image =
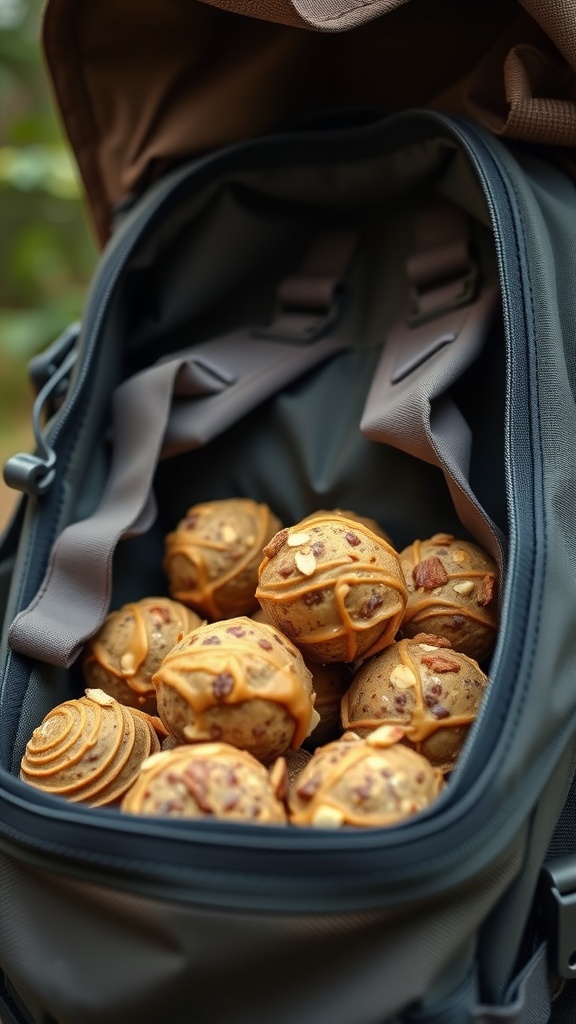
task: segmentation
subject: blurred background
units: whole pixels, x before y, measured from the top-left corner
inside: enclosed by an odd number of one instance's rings
[[[48,77],[44,69],[40,43],[42,0],[0,0],[0,464],[17,451],[33,449],[29,415],[33,398],[26,371],[28,360],[57,337],[69,323],[79,318],[96,258],[96,250],[85,212],[75,166],[51,101]],[[0,529],[5,525],[17,496],[0,479]]]

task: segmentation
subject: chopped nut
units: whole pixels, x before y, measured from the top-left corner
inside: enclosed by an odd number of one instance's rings
[[[465,596],[469,596],[473,592],[474,588],[474,582],[470,580],[467,580],[454,584],[453,589],[458,594]]]
[[[393,725],[383,725],[373,730],[366,739],[368,745],[380,748],[386,748],[400,742],[405,735],[405,731],[402,727]]]
[[[390,672],[390,682],[400,689],[404,689],[416,686],[417,679],[413,671],[408,667],[404,665],[398,665]]]
[[[489,606],[494,600],[496,593],[496,575],[493,573],[489,573],[483,578],[477,600],[477,603],[482,606]]]
[[[295,563],[300,572],[307,576],[313,575],[317,565],[315,557],[312,552],[305,554],[299,551],[295,555]]]
[[[459,564],[462,564],[470,561],[470,555],[466,550],[462,549],[458,549],[452,553],[453,560]]]
[[[306,544],[310,539],[310,534],[303,532],[297,532],[292,534],[288,534],[286,542],[290,547],[297,547],[302,544]]]
[[[437,673],[459,672],[461,667],[458,662],[443,654],[430,654],[422,657],[422,663],[428,667],[432,672]]]
[[[345,818],[344,814],[339,809],[323,804],[318,807],[313,816],[311,823],[314,827],[340,827],[344,824]]]
[[[433,590],[444,585],[448,582],[449,577],[440,559],[436,555],[422,561],[415,566],[412,572],[413,579],[416,587],[426,590]]]
[[[238,539],[238,534],[236,529],[230,524],[226,523],[222,527],[220,532],[223,540],[227,543],[232,543]]]
[[[437,533],[431,537],[431,543],[439,545],[448,545],[455,539],[453,535],[446,533]]]
[[[124,652],[120,658],[120,665],[123,675],[134,675],[135,671],[135,658],[132,652]]]
[[[273,558],[281,549],[285,544],[288,534],[288,529],[284,529],[276,533],[264,548],[262,553],[269,559]]]
[[[441,647],[451,647],[452,645],[448,639],[433,634],[419,633],[412,640],[417,643],[425,649],[429,649],[429,650]]]

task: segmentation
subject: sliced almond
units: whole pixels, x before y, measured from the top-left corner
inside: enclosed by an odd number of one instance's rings
[[[286,542],[288,546],[293,547],[297,547],[302,544],[306,544],[310,539],[310,535],[305,532],[296,532],[288,535]]]
[[[408,667],[404,665],[398,665],[390,672],[390,682],[400,689],[405,689],[416,686],[417,680],[413,671]]]
[[[312,551],[306,554],[300,551],[297,551],[294,557],[295,564],[299,571],[306,576],[312,576],[316,568],[316,559]]]

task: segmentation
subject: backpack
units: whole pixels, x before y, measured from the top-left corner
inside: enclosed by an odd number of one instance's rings
[[[34,361],[36,451],[9,459],[4,480],[24,493],[0,549],[3,636],[0,700],[0,1014],[3,1024],[434,1024],[563,1024],[574,1019],[576,846],[574,826],[576,745],[575,569],[576,387],[576,204],[572,174],[576,13],[570,4],[426,2],[345,4],[300,0],[82,5],[50,0],[44,20],[44,45],[55,96],[76,156],[102,252],[81,320]],[[390,827],[314,828],[122,814],[115,807],[90,807],[32,787],[18,776],[28,740],[51,710],[85,692],[80,655],[111,609],[167,590],[162,564],[165,536],[196,503],[242,497],[267,504],[286,527],[321,509],[351,509],[382,524],[397,550],[441,532],[480,544],[499,567],[498,629],[485,696],[446,786],[428,808]]]

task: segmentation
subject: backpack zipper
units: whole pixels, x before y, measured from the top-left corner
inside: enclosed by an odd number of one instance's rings
[[[92,879],[102,874],[109,882],[152,894],[172,895],[211,905],[342,910],[401,902],[407,885],[412,896],[451,887],[493,858],[495,837],[501,850],[510,842],[526,816],[521,800],[500,802],[493,783],[514,733],[523,694],[517,691],[523,665],[530,665],[525,639],[534,596],[542,585],[543,563],[526,556],[517,535],[537,533],[535,520],[542,501],[523,492],[521,511],[510,502],[510,526],[514,563],[508,566],[501,635],[492,659],[492,684],[464,754],[443,796],[424,814],[393,829],[324,832],[204,822],[168,822],[120,816],[117,812],[64,805],[31,789],[6,772],[0,788],[0,845],[9,851],[15,849],[46,867],[49,861]],[[106,307],[134,247],[189,187],[198,188],[213,176],[257,158],[277,166],[306,159],[328,160],[348,155],[353,141],[356,160],[441,133],[457,141],[473,163],[491,213],[503,294],[503,312],[507,339],[514,338],[515,366],[526,367],[523,386],[529,388],[529,334],[524,312],[530,298],[521,225],[507,173],[480,130],[441,115],[416,113],[391,117],[382,125],[352,132],[336,132],[319,140],[300,135],[263,139],[213,155],[177,172],[154,188],[144,203],[129,213],[109,246],[88,298],[83,329],[84,355],[67,402],[50,433],[50,444],[56,447],[86,390]],[[508,390],[508,419],[515,437],[531,429],[529,407],[514,410]],[[10,687],[26,686],[28,666],[14,656],[10,660]],[[32,543],[38,546],[37,564],[44,565],[51,543],[41,544],[43,517],[40,511]],[[543,757],[528,768],[523,792],[530,793],[530,778],[546,772]],[[509,491],[515,482],[509,446],[505,454]],[[521,479],[536,480],[536,467],[525,464]],[[534,459],[534,446],[526,446],[526,458]],[[28,592],[41,583],[28,579]]]

